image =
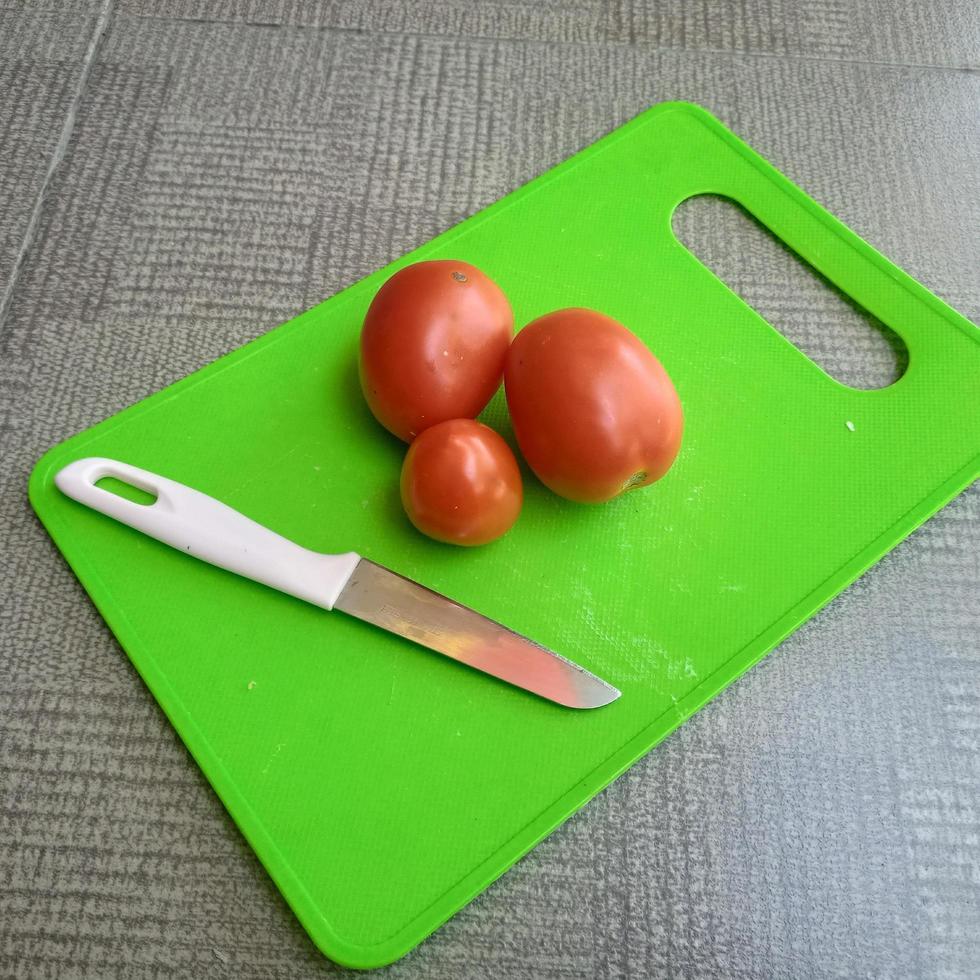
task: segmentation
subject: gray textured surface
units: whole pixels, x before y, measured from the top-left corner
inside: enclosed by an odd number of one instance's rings
[[[96,18],[84,15],[63,15],[42,11],[5,10],[0,6],[0,182],[0,305],[15,277],[15,268],[36,223],[35,209],[46,178],[66,130],[65,125],[82,79],[83,59]]]
[[[0,976],[304,976],[337,972],[312,948],[29,510],[24,489],[30,466],[46,447],[246,341],[530,178],[659,99],[701,101],[837,215],[969,317],[980,315],[980,74],[980,9],[968,0],[729,4],[711,0],[462,3],[158,2],[134,0],[33,5],[0,1],[0,289],[9,298],[0,323],[0,906]],[[389,973],[399,977],[974,977],[980,957],[980,494],[972,488]],[[839,378],[881,384],[895,368],[891,348],[814,286],[794,279],[793,264],[708,205],[681,213],[677,228],[719,272]]]

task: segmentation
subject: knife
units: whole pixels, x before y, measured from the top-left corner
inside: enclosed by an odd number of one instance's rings
[[[325,554],[307,550],[207,495],[179,483],[119,461],[94,457],[77,460],[57,472],[54,482],[66,496],[189,555],[327,609],[337,609],[551,701],[573,708],[596,708],[618,699],[621,692],[580,666],[479,613],[355,553]],[[152,503],[136,503],[96,484],[108,476],[154,496]]]

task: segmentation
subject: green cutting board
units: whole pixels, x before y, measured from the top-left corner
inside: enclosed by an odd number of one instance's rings
[[[34,507],[154,695],[316,944],[332,959],[362,968],[388,963],[405,953],[980,474],[980,331],[868,246],[695,105],[658,105],[576,156],[414,252],[243,348],[52,449],[36,466],[29,489]],[[619,319],[645,340],[675,380],[686,411],[685,442],[675,467],[661,483],[599,507],[559,500],[528,475],[524,511],[514,530],[494,545],[466,551],[435,543],[414,532],[400,510],[397,483],[404,447],[372,420],[360,396],[355,363],[361,319],[377,288],[395,269],[411,261],[449,257],[475,263],[502,285],[520,324],[559,307],[590,306]],[[59,467],[89,454],[116,458],[189,484],[313,550],[361,553],[495,618],[584,665],[623,690],[618,702],[593,712],[561,708],[340,614],[332,614],[191,559],[59,495],[52,480]],[[674,238],[670,217],[680,201],[706,191],[735,199],[825,276],[904,338],[911,357],[905,375],[886,389],[861,392],[834,381],[746,305]],[[508,435],[505,407],[498,396],[487,417]]]

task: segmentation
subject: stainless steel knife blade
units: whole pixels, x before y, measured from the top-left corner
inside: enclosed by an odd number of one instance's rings
[[[596,708],[616,700],[621,692],[578,665],[471,609],[367,559],[361,558],[334,604],[334,608],[426,647],[476,669],[563,705],[575,708]]]

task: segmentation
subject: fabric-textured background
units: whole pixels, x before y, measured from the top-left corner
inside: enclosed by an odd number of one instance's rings
[[[79,0],[64,3],[0,1],[0,888],[0,977],[297,977],[343,973],[320,956],[299,927],[27,506],[26,475],[44,449],[247,341],[516,187],[658,100],[699,101],[865,238],[967,316],[980,317],[980,8],[970,0],[734,1],[716,0],[311,1]],[[417,950],[385,972],[397,978],[650,977],[976,977],[980,951],[980,493],[972,487],[748,675],[699,714]],[[677,230],[721,275],[827,369],[849,383],[885,383],[896,369],[893,349],[867,324],[721,205],[706,203],[679,213]]]

